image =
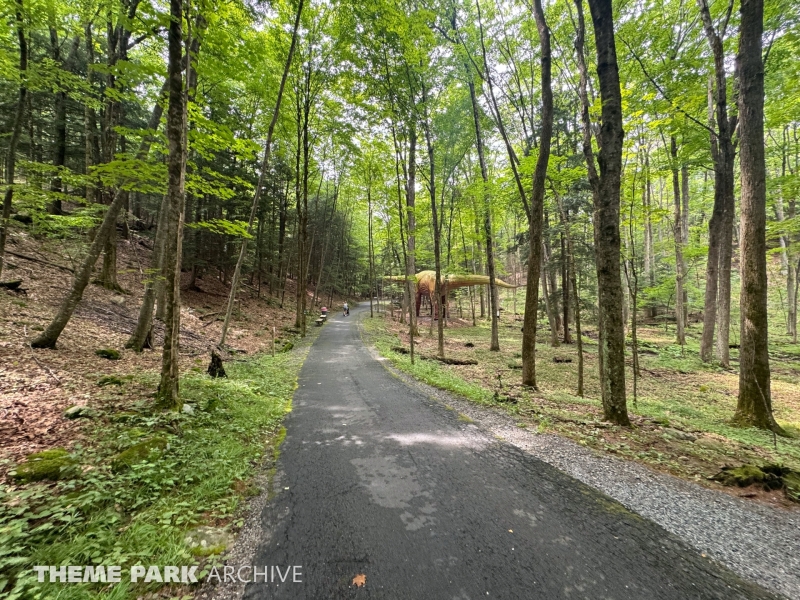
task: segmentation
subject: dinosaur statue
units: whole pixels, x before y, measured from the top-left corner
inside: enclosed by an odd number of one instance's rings
[[[485,275],[467,274],[463,275],[447,274],[441,283],[442,305],[447,306],[447,294],[454,289],[475,285],[489,285],[489,277]],[[422,297],[427,296],[432,306],[436,306],[433,302],[433,296],[435,292],[435,285],[436,275],[434,270],[425,270],[415,274],[416,284],[416,315],[419,317]],[[495,278],[496,286],[505,288],[512,289],[518,287]],[[386,278],[395,281],[405,281],[405,276],[391,276]],[[438,308],[435,316],[438,318]]]

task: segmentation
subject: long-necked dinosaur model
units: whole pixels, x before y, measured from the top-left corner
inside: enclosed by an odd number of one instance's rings
[[[442,304],[446,305],[447,293],[455,289],[475,285],[488,285],[490,281],[488,276],[484,275],[468,274],[461,275],[455,274],[448,274],[443,278],[441,291],[442,295]],[[434,307],[433,296],[435,292],[435,271],[431,270],[425,270],[415,274],[416,284],[416,315],[419,316],[422,296],[427,296]],[[513,289],[517,287],[495,278],[495,282],[498,287]],[[405,276],[392,276],[386,278],[395,281],[405,281]]]

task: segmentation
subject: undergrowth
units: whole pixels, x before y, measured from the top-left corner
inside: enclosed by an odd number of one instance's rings
[[[160,584],[131,584],[125,575],[131,565],[200,565],[199,576],[214,563],[215,558],[193,557],[183,540],[186,530],[198,525],[240,527],[240,503],[253,490],[247,484],[271,447],[281,441],[281,422],[288,407],[306,350],[226,364],[229,379],[213,379],[193,371],[181,378],[183,400],[194,407],[194,414],[152,412],[152,399],[141,400],[127,412],[98,420],[88,434],[89,443],[71,448],[71,456],[82,465],[82,475],[74,480],[16,486],[0,485],[0,597],[49,600],[112,599],[134,598],[157,588]],[[123,580],[117,584],[39,584],[32,569],[33,565],[122,565]],[[160,456],[115,473],[110,460],[123,449],[154,436],[165,438],[169,446]],[[135,375],[154,389],[157,382],[155,374]],[[178,597],[189,591],[186,587],[168,590]]]

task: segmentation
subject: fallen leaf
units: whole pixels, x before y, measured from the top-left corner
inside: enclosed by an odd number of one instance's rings
[[[365,585],[366,581],[366,575],[364,574],[358,574],[353,578],[352,583],[352,584],[358,586],[356,587],[361,587]]]

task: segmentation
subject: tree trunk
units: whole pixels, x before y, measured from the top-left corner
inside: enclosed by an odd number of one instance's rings
[[[429,186],[431,205],[434,246],[435,278],[434,293],[435,301],[432,297],[432,309],[437,319],[437,350],[438,356],[444,358],[444,332],[443,328],[446,307],[443,301],[443,290],[441,266],[441,233],[440,216],[436,205],[435,164],[435,155],[432,134],[428,117],[428,103],[427,88],[424,82],[422,86],[423,108],[424,116],[423,123],[428,155],[429,171]]]
[[[560,196],[556,195],[559,210],[564,228],[564,233],[566,240],[569,276],[573,294],[574,304],[573,308],[575,321],[576,336],[578,360],[578,372],[577,395],[583,398],[584,392],[584,367],[579,297],[571,229],[568,215],[564,207]]]
[[[168,204],[166,236],[163,259],[165,286],[165,325],[161,377],[156,396],[156,407],[169,410],[180,410],[182,403],[179,392],[180,293],[180,282],[182,251],[187,147],[187,99],[184,91],[181,65],[183,0],[170,0],[171,19],[168,32],[168,63],[169,99],[167,119],[168,163]],[[188,56],[187,74],[191,68],[191,56]]]
[[[19,47],[19,70],[21,83],[19,89],[16,111],[6,163],[6,181],[7,187],[4,197],[2,212],[2,220],[0,232],[0,276],[2,273],[5,249],[10,219],[14,187],[16,156],[16,152],[23,125],[27,94],[27,74],[28,48],[24,28],[24,14],[23,0],[16,0],[15,21]]]
[[[68,323],[89,281],[95,264],[106,243],[110,234],[115,228],[118,214],[127,201],[128,192],[123,190],[117,190],[111,203],[83,261],[81,266],[75,273],[70,291],[62,303],[57,314],[44,332],[33,341],[33,347],[42,348],[54,348],[61,333]],[[163,112],[163,108],[160,101],[154,105],[148,124],[148,130],[157,130]],[[154,136],[146,136],[142,141],[137,152],[137,158],[141,160],[147,157]],[[137,324],[137,331],[141,328],[146,333],[149,329],[145,329],[145,325],[141,323],[141,310],[140,320]],[[162,94],[167,92],[169,80],[167,80],[162,88]],[[155,272],[160,275],[161,269]],[[128,343],[134,340],[132,336]],[[156,281],[155,288],[159,288]]]
[[[472,114],[476,137],[476,147],[479,159],[482,181],[483,218],[484,238],[486,246],[486,261],[489,280],[489,307],[491,314],[491,332],[490,351],[499,351],[498,304],[497,287],[495,281],[495,267],[491,211],[491,197],[489,188],[488,171],[485,158],[483,134],[480,119],[480,111],[475,90],[475,86],[471,71],[468,67],[468,83],[472,107]]]
[[[736,64],[739,87],[738,97],[741,182],[741,301],[739,396],[734,420],[740,423],[783,433],[772,414],[768,337],[766,238],[766,173],[764,143],[764,67],[762,58],[763,0],[742,0],[739,47]]]
[[[732,135],[736,128],[736,117],[729,118],[727,106],[727,80],[723,41],[713,24],[706,0],[697,0],[706,36],[714,57],[714,83],[709,85],[709,120],[712,130],[716,122],[716,128],[711,137],[711,151],[715,174],[714,206],[709,224],[709,245],[707,267],[703,334],[701,342],[701,360],[711,361],[714,342],[714,329],[717,328],[717,357],[723,366],[729,367],[730,283],[733,225],[735,208],[734,199],[734,171],[735,149],[732,142]]]
[[[596,268],[598,281],[602,398],[605,418],[617,424],[630,425],[626,406],[624,325],[622,315],[623,295],[620,267],[621,250],[620,227],[620,193],[623,137],[621,95],[614,32],[612,0],[589,0],[595,35],[600,93],[602,105],[598,160],[600,172],[593,189],[595,210],[594,227]],[[583,100],[585,128],[588,120],[588,100]],[[584,141],[584,153],[592,154],[590,139],[588,145]]]
[[[279,114],[283,93],[296,46],[297,34],[304,4],[304,0],[300,0],[298,6],[293,29],[292,38],[277,95],[275,106],[268,129],[258,182],[255,190],[248,223],[248,234],[252,236],[253,226],[269,165],[272,139]],[[224,345],[226,338],[242,268],[247,248],[247,238],[242,238],[240,250],[235,267],[219,344],[220,346]],[[304,322],[302,329],[305,333]]]
[[[407,250],[406,277],[406,294],[408,302],[410,353],[410,358],[413,365],[415,356],[414,339],[417,332],[417,327],[414,297],[416,277],[415,266],[415,235],[416,225],[415,202],[416,170],[416,153],[417,133],[412,123],[409,133],[409,142],[408,163],[406,187]]]
[[[530,207],[528,259],[525,308],[523,326],[522,353],[522,384],[537,389],[536,368],[536,339],[538,308],[538,294],[540,271],[542,260],[542,236],[545,181],[549,159],[553,127],[553,97],[551,83],[552,62],[551,57],[550,31],[544,15],[541,0],[534,0],[533,11],[539,35],[541,52],[540,63],[541,67],[542,115],[539,153],[534,171]]]
[[[685,267],[683,257],[683,227],[681,193],[679,177],[677,143],[675,137],[671,136],[670,142],[672,162],[672,170],[674,201],[674,207],[673,230],[676,261],[676,299],[675,306],[676,328],[676,340],[679,345],[683,346],[686,342],[685,338],[684,287]]]

